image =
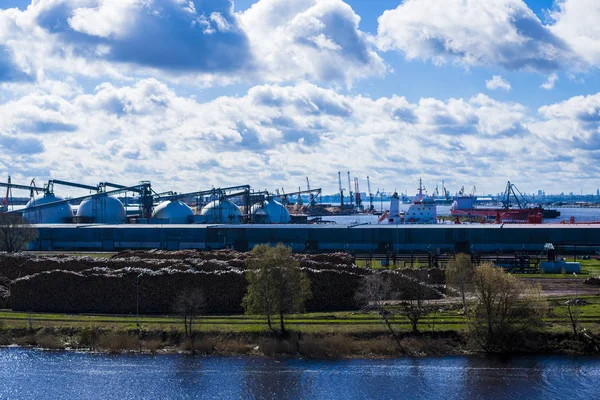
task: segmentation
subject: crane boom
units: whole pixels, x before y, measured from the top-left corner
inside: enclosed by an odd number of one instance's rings
[[[309,193],[309,204],[311,207],[315,205],[316,204],[315,197],[312,192],[310,186],[309,179],[310,178],[306,177],[307,186],[307,190]]]
[[[370,179],[368,175],[367,177],[367,181],[369,196],[369,211],[373,212],[372,211],[374,210],[373,199],[373,194],[371,190],[370,181]]]
[[[350,171],[347,171],[348,180],[348,184],[349,188],[348,190],[350,201],[350,205],[351,209],[353,205],[353,199],[352,197],[353,193],[351,189],[352,186],[351,183]]]
[[[56,184],[66,186],[74,187],[99,192],[100,190],[100,186],[94,186],[83,184],[71,182],[56,179],[52,179],[50,180],[49,180],[46,186],[46,192],[49,193],[53,193],[55,183]]]
[[[339,188],[340,194],[340,204],[342,208],[344,205],[344,190],[342,187],[341,177],[341,173],[339,170],[338,173]]]
[[[354,177],[355,189],[355,202],[357,209],[362,210],[363,209],[361,195],[360,196],[359,179],[356,177]]]
[[[152,201],[151,186],[149,182],[144,182],[133,186],[115,190],[90,194],[84,196],[41,204],[28,207],[29,212],[48,208],[72,202],[76,203],[77,202],[89,199],[102,198],[126,192],[135,192],[139,193],[141,199],[140,208],[141,213],[144,218],[149,218],[152,210]],[[8,214],[14,213],[19,211],[12,211]]]
[[[9,203],[9,200],[11,191],[11,187],[9,186],[7,187],[6,196],[2,203],[3,203],[5,207],[8,207]],[[11,180],[11,178],[9,174],[8,179],[8,183],[10,186]]]
[[[37,194],[37,188],[34,186],[36,185],[30,186],[15,184],[11,183],[9,179],[9,182],[7,183],[0,182],[0,187],[22,190],[27,190],[31,192],[31,197],[33,197],[33,191],[35,190]]]

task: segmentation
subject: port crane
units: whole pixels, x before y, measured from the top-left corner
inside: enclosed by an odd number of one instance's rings
[[[168,192],[159,195],[158,199],[165,201],[169,200],[172,201],[195,198],[196,204],[197,209],[204,204],[204,198],[209,196],[209,199],[223,199],[241,196],[244,198],[244,213],[247,217],[250,214],[251,198],[254,193],[251,194],[250,185],[239,185],[237,186],[233,186],[221,188],[215,188],[185,193],[176,193],[168,194]],[[263,194],[264,199],[264,192],[259,192]]]
[[[315,197],[312,192],[310,186],[309,179],[310,178],[306,177],[307,186],[307,190],[309,193],[309,205],[312,207],[316,205],[316,201]]]
[[[293,192],[285,193],[285,192],[280,196],[282,204],[287,205],[285,204],[289,204],[288,197],[293,196],[298,196],[299,199],[301,199],[300,195],[307,194],[317,201],[316,200],[321,194],[323,189],[319,188],[307,190],[302,190],[299,186],[299,190],[297,192]]]
[[[83,184],[71,182],[55,179],[50,179],[44,186],[44,192],[47,194],[54,194],[54,184],[59,185],[73,187],[88,190],[91,192],[100,192],[99,186],[94,186]]]
[[[340,196],[340,206],[343,207],[344,205],[344,190],[342,186],[341,176],[341,172],[339,170],[338,173],[339,188]]]
[[[348,181],[348,189],[350,204],[350,208],[353,208],[353,193],[351,189],[352,186],[351,183],[350,171],[347,171]]]
[[[140,197],[140,216],[143,218],[150,218],[152,212],[153,202],[152,190],[150,182],[146,181],[142,181],[137,185],[130,186],[108,191],[95,193],[64,200],[59,200],[47,203],[34,205],[27,208],[28,212],[49,208],[68,203],[78,203],[84,200],[102,198],[113,195],[130,192],[138,193]],[[9,214],[19,212],[21,211],[10,211]],[[1,187],[4,184],[0,184]]]
[[[511,207],[510,199],[512,195],[519,209],[526,208],[528,203],[527,199],[525,197],[518,189],[515,185],[508,181],[504,194],[504,199],[502,200],[503,208],[508,209]]]
[[[34,191],[38,195],[38,190],[35,185],[35,181],[33,178],[29,186],[25,185],[16,184],[12,183],[12,179],[9,175],[7,182],[8,183],[0,182],[0,187],[7,189],[5,198],[3,198],[1,202],[3,206],[2,209],[8,212],[8,207],[10,203],[10,199],[12,198],[12,189],[20,190],[29,191],[30,195],[29,197],[32,198],[34,197]]]
[[[367,181],[369,196],[369,212],[373,212],[374,210],[373,198],[374,196],[371,190],[370,181],[370,179],[368,175],[367,177]]]
[[[361,211],[365,209],[364,208],[362,204],[362,201],[359,186],[359,181],[357,177],[354,177],[355,189],[355,200],[356,208]]]

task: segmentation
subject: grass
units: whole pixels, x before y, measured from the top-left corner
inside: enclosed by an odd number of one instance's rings
[[[135,315],[81,315],[46,313],[27,313],[2,310],[0,314],[2,325],[7,328],[71,328],[82,329],[86,328],[119,329],[137,329],[136,319]],[[359,312],[330,312],[326,313],[312,313],[289,315],[285,318],[286,328],[308,333],[381,333],[387,331],[380,318],[376,313]],[[252,315],[214,315],[201,317],[195,324],[195,329],[200,332],[227,333],[263,333],[268,331],[264,317]],[[424,331],[459,331],[465,329],[467,325],[466,317],[457,309],[444,309],[427,315],[421,320],[420,329]],[[142,329],[183,331],[183,325],[180,317],[165,315],[151,316],[146,315],[138,317]],[[579,307],[581,322],[595,324],[595,330],[600,330],[600,298],[596,296],[578,296],[588,303]],[[553,313],[544,321],[569,329],[569,320],[565,303],[570,297],[562,297],[550,298],[549,302]],[[402,316],[396,316],[390,319],[396,328],[402,331],[410,331],[410,326],[408,319]]]

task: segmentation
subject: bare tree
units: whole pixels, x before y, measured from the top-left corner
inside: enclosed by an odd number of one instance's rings
[[[365,277],[361,285],[355,295],[355,298],[361,306],[361,310],[366,311],[376,311],[382,319],[385,325],[392,335],[396,337],[397,335],[392,326],[390,319],[394,315],[389,306],[389,301],[393,299],[390,282],[380,273],[374,273]]]
[[[527,330],[541,325],[543,317],[547,311],[547,304],[541,296],[540,286],[527,288],[513,275],[507,273],[501,268],[497,267],[491,263],[484,263],[476,269],[473,280],[477,299],[474,317],[470,323],[477,337],[487,349],[493,349],[502,348],[509,343],[515,333]]]
[[[447,264],[445,272],[447,284],[459,291],[462,298],[463,309],[468,318],[468,313],[466,299],[466,294],[472,289],[474,272],[469,254],[459,253]]]
[[[27,244],[37,238],[38,234],[37,230],[19,216],[5,213],[0,213],[0,251],[15,252],[22,250],[25,246]]]
[[[174,310],[183,317],[185,336],[190,339],[191,343],[192,353],[194,352],[194,338],[193,325],[196,318],[205,313],[207,306],[205,294],[201,289],[194,288],[182,291],[175,300],[174,306]]]
[[[426,316],[429,311],[428,302],[428,295],[430,291],[425,283],[407,276],[403,275],[398,284],[398,297],[402,299],[399,305],[400,307],[400,313],[409,319],[413,333],[419,333],[418,324],[421,319]]]
[[[384,323],[390,332],[395,336],[398,336],[392,326],[391,318],[395,315],[394,308],[390,306],[390,303],[397,303],[396,313],[404,316],[409,320],[413,333],[419,333],[418,324],[421,319],[426,316],[429,311],[428,306],[428,297],[431,291],[424,282],[418,280],[399,273],[389,272],[381,272],[366,276],[355,296],[358,302],[363,305],[363,310],[374,310],[381,316]]]

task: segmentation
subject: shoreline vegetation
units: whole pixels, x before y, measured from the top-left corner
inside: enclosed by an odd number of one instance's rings
[[[332,359],[443,356],[485,354],[535,354],[600,355],[600,280],[592,278],[600,269],[600,260],[587,260],[579,277],[528,277],[509,274],[491,264],[473,266],[468,256],[458,254],[445,269],[421,267],[407,269],[358,267],[350,255],[343,253],[308,255],[291,253],[288,248],[263,246],[256,251],[245,253],[230,251],[199,252],[131,251],[97,257],[50,254],[0,254],[0,346],[18,346],[43,349],[117,353],[275,356]],[[295,299],[290,293],[305,293]]]
[[[583,356],[597,355],[597,342],[578,338],[567,332],[560,333],[538,332],[513,337],[513,349],[492,353],[483,350],[468,333],[455,331],[427,332],[416,334],[407,332],[399,335],[399,340],[386,333],[380,334],[340,333],[332,332],[316,334],[289,331],[285,338],[275,337],[267,332],[247,333],[205,332],[197,333],[193,342],[185,336],[183,331],[175,329],[168,330],[83,328],[22,328],[3,328],[0,334],[0,348],[17,347],[54,351],[79,351],[110,354],[192,354],[200,356],[218,355],[223,356],[240,356],[293,357],[321,359],[427,357],[478,355],[496,354],[505,356],[525,354]]]

